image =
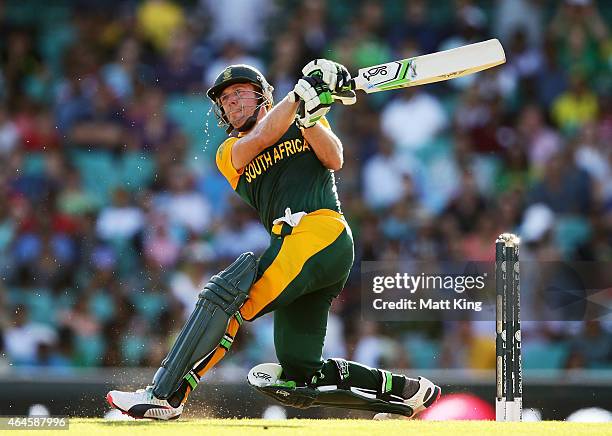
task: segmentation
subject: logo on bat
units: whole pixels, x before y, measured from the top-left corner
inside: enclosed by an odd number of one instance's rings
[[[376,66],[369,69],[365,72],[364,77],[365,79],[369,81],[372,77],[379,75],[386,76],[387,74],[387,67],[386,65],[382,65],[380,66]]]
[[[252,373],[255,377],[261,379],[265,380],[269,382],[271,381],[271,377],[269,374],[262,372],[255,372],[257,373]]]

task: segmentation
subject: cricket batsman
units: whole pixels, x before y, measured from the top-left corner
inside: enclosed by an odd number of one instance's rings
[[[258,70],[248,65],[230,65],[218,76],[207,94],[214,104],[220,127],[225,127],[229,136],[219,147],[216,156],[217,166],[237,194],[257,211],[262,223],[270,234],[270,245],[258,260],[252,253],[244,253],[226,269],[211,278],[199,295],[197,305],[148,387],[134,392],[110,391],[106,396],[110,405],[135,418],[168,420],[179,418],[189,396],[205,373],[224,357],[231,346],[241,325],[274,311],[274,341],[278,363],[262,363],[249,371],[248,381],[254,388],[288,406],[303,408],[318,406],[356,409],[377,412],[378,419],[399,416],[412,417],[434,403],[440,397],[441,389],[424,377],[412,378],[338,358],[321,359],[331,301],[338,296],[347,280],[354,258],[353,240],[350,228],[341,212],[334,175],[343,166],[343,149],[341,141],[332,131],[325,117],[336,99],[348,105],[357,99],[349,84],[352,78],[344,66],[325,59],[317,59],[306,66],[294,89],[277,104],[273,104],[272,87]]]

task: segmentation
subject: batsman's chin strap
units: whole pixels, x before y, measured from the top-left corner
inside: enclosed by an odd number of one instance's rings
[[[257,108],[251,116],[246,119],[242,126],[239,127],[235,129],[239,132],[244,132],[249,130],[253,128],[256,122],[259,115],[259,113],[263,104],[263,102],[257,106]]]

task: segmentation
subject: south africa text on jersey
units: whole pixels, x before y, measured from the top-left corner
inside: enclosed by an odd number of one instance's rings
[[[310,151],[310,147],[306,141],[302,139],[296,138],[297,139],[288,140],[275,145],[254,158],[244,169],[245,178],[247,183],[251,183],[257,177],[268,170],[273,165],[282,160],[295,154]]]

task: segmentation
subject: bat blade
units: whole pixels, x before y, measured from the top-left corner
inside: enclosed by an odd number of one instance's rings
[[[501,43],[496,39],[489,40],[448,50],[401,60],[360,69],[358,75],[354,78],[355,84],[354,89],[361,89],[367,93],[371,93],[406,87],[416,86],[456,78],[481,71],[505,63],[505,54]]]

